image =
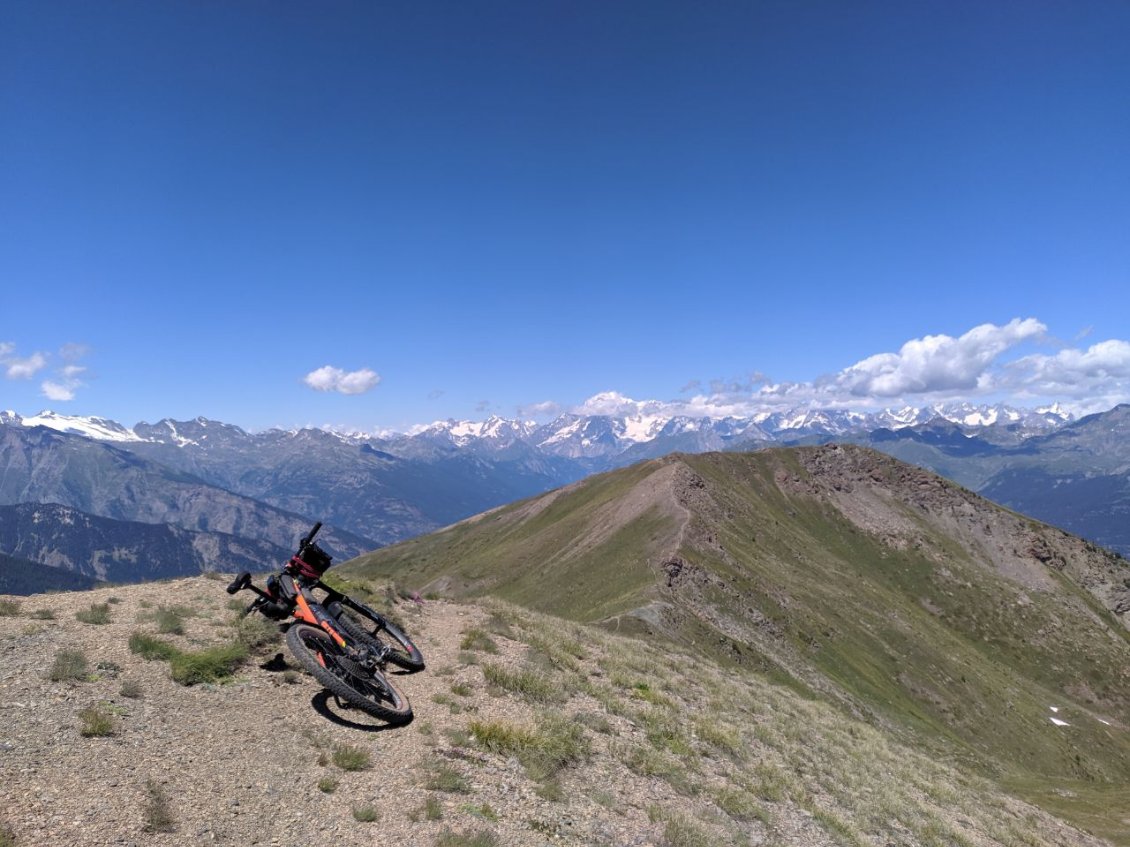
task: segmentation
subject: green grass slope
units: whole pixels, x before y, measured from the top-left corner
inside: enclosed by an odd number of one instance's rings
[[[1117,813],[1093,812],[1130,783],[1130,636],[1119,615],[1130,606],[1126,583],[1130,573],[1123,560],[1067,534],[1016,515],[930,473],[861,447],[831,446],[741,454],[676,455],[596,477],[356,560],[348,571],[394,579],[409,587],[449,594],[492,594],[532,608],[622,631],[665,637],[729,663],[770,671],[806,691],[935,752],[997,778],[1068,817],[1108,831],[1119,826]]]

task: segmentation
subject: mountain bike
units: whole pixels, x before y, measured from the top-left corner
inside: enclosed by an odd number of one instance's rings
[[[248,589],[259,596],[242,612],[242,616],[256,612],[286,625],[286,643],[294,658],[343,704],[352,706],[391,723],[406,723],[413,717],[409,700],[386,674],[388,662],[412,672],[425,668],[421,652],[400,628],[372,608],[324,584],[320,579],[331,564],[331,557],[312,540],[322,526],[320,521],[300,540],[298,551],[284,566],[281,572],[268,577],[265,589],[253,584],[250,572],[241,572],[227,588],[229,595]],[[322,592],[321,600],[314,592]]]

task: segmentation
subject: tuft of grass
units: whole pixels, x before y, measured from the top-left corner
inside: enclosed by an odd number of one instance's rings
[[[52,681],[87,681],[90,675],[88,661],[83,651],[75,649],[63,649],[57,652],[52,666],[48,675]]]
[[[539,781],[549,780],[567,766],[587,758],[590,752],[590,745],[580,725],[558,713],[548,713],[539,717],[536,726],[532,728],[510,724],[500,721],[472,721],[469,728],[477,743],[491,752],[516,756],[532,779]]]
[[[716,806],[734,821],[745,822],[759,820],[768,825],[770,821],[768,814],[748,792],[731,786],[726,786],[717,791],[713,797]]]
[[[469,783],[454,767],[446,763],[438,763],[432,770],[426,783],[426,787],[430,790],[440,791],[448,793],[469,793],[470,789]]]
[[[379,812],[375,806],[371,804],[366,804],[358,807],[353,807],[352,812],[353,818],[359,822],[374,822],[378,820],[380,816]]]
[[[165,641],[141,632],[135,632],[130,636],[128,644],[130,651],[147,660],[170,660],[181,653],[177,648]]]
[[[76,619],[84,623],[98,625],[102,625],[110,623],[112,619],[110,605],[109,603],[92,603],[88,609],[78,611],[75,614]]]
[[[79,717],[81,722],[80,733],[83,737],[106,737],[114,734],[114,726],[113,715],[100,706],[96,705],[90,705],[79,712]]]
[[[467,697],[474,693],[474,688],[469,683],[463,682],[459,682],[452,684],[451,689],[452,693],[462,697]]]
[[[436,821],[442,819],[443,815],[443,805],[437,796],[429,794],[425,800],[423,809],[425,819],[432,821]]]
[[[673,814],[667,817],[664,828],[664,838],[669,847],[714,847],[719,844],[711,835],[686,816],[679,814]]]
[[[144,829],[148,832],[170,833],[176,831],[175,820],[168,796],[161,785],[155,780],[151,779],[146,782],[146,799],[143,807]]]
[[[458,832],[447,829],[440,833],[435,842],[435,847],[496,847],[498,840],[496,835],[491,830],[483,830],[475,832]]]
[[[139,699],[143,697],[143,689],[139,682],[135,680],[124,680],[121,684],[119,690],[119,694],[124,697],[131,699]]]
[[[189,686],[196,684],[219,682],[232,676],[248,657],[248,650],[244,645],[236,643],[217,646],[194,652],[177,653],[170,659],[170,668],[172,679],[182,685]]]
[[[281,634],[279,628],[279,624],[261,615],[257,614],[240,619],[236,625],[236,640],[250,650],[255,651],[275,645],[280,641]]]
[[[339,784],[338,780],[331,777],[322,777],[317,784],[318,789],[324,793],[329,794],[333,793],[337,788]]]
[[[37,609],[29,615],[34,619],[41,620],[55,620],[56,616],[53,610],[49,609]]]
[[[344,771],[355,771],[366,770],[372,766],[371,754],[363,748],[346,744],[340,744],[334,747],[332,755],[332,762]]]
[[[522,669],[511,671],[500,665],[487,663],[482,666],[484,678],[489,684],[518,695],[532,702],[539,703],[551,703],[564,701],[566,695],[562,686],[547,674],[529,669]]]
[[[0,617],[14,617],[19,615],[21,606],[20,602],[13,600],[0,600]]]
[[[495,654],[499,651],[496,642],[482,629],[476,627],[466,630],[460,643],[460,649],[467,650],[471,650]]]
[[[184,621],[188,613],[183,607],[169,606],[161,606],[152,614],[159,633],[180,635],[184,635]]]
[[[289,669],[283,672],[282,679],[285,684],[298,684],[301,680],[301,675],[295,670]]]

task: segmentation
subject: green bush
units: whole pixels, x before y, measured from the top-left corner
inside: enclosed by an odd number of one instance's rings
[[[221,645],[194,652],[178,653],[171,658],[170,665],[172,679],[182,685],[190,686],[195,684],[219,682],[233,675],[248,657],[248,648],[241,644],[234,643]]]

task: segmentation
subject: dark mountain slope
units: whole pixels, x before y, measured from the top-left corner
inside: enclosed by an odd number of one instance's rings
[[[178,471],[108,443],[39,427],[0,426],[0,504],[59,503],[90,515],[149,524],[166,524],[189,531],[219,533],[273,546],[287,546],[307,530],[312,520],[212,485],[186,472]],[[325,534],[326,546],[340,556],[352,555],[375,546],[371,540],[328,526]]]
[[[935,475],[871,450],[845,445],[743,454],[676,455],[600,476],[358,559],[345,572],[393,577],[411,587],[454,593],[493,593],[539,609],[654,637],[670,637],[731,662],[765,668],[885,725],[897,726],[947,755],[970,759],[989,772],[1025,779],[1115,783],[1130,779],[1130,743],[1123,722],[1130,706],[1130,636],[1123,620],[1130,604],[1125,561],[1080,539],[1009,512]],[[1051,722],[1050,705],[1071,713],[1070,731]]]
[[[74,591],[90,589],[98,585],[96,580],[68,571],[0,553],[0,594],[27,595],[52,591]]]
[[[50,571],[69,571],[93,581],[132,582],[198,574],[203,571],[220,568],[226,571],[263,570],[285,560],[293,551],[280,545],[248,540],[217,532],[195,532],[168,525],[121,521],[89,515],[74,509],[56,504],[22,504],[13,506],[0,506],[0,551],[48,566]]]

